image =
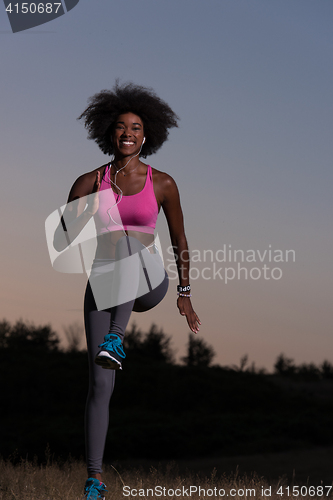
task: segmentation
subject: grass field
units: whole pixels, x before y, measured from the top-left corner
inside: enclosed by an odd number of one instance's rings
[[[103,478],[108,490],[106,499],[119,500],[139,498],[162,499],[190,498],[194,500],[211,498],[218,499],[227,498],[241,500],[253,498],[260,499],[285,500],[298,497],[302,499],[325,498],[333,498],[332,448],[321,448],[313,450],[243,457],[221,458],[163,463],[135,462],[117,463],[113,466],[106,465]],[[86,474],[84,462],[69,459],[61,463],[48,458],[43,466],[27,460],[15,462],[0,460],[0,500],[81,500]]]

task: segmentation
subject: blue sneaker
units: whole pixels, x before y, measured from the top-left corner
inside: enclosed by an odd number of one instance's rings
[[[126,356],[124,352],[122,344],[119,336],[115,334],[109,333],[104,338],[105,342],[99,345],[101,349],[98,353],[95,358],[95,363],[99,365],[106,369],[122,370],[122,361]]]
[[[87,500],[105,500],[105,497],[103,493],[107,491],[106,488],[105,484],[94,478],[88,478],[85,484],[84,493],[84,499]]]

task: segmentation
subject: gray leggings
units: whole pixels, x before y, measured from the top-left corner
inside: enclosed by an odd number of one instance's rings
[[[94,363],[95,357],[99,350],[98,345],[102,343],[106,334],[110,331],[117,334],[123,341],[127,325],[132,311],[140,312],[149,310],[158,304],[164,297],[168,288],[168,276],[164,270],[164,280],[156,287],[152,288],[150,277],[144,267],[139,273],[140,281],[147,281],[149,292],[125,303],[103,310],[98,310],[91,285],[87,284],[84,302],[84,314],[89,364],[89,390],[86,405],[85,424],[86,455],[88,475],[101,473],[103,456],[109,421],[109,404],[115,382],[115,371],[103,368]],[[137,239],[125,236],[117,242],[116,253],[116,260],[121,260],[145,248]],[[145,260],[150,259],[149,255],[156,261],[156,254],[145,254]],[[124,272],[124,280],[131,278]],[[138,262],[144,263],[141,258]],[[126,282],[121,284],[126,286]]]

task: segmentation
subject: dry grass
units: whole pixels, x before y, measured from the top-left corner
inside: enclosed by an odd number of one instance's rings
[[[138,498],[175,500],[181,498],[189,498],[195,500],[212,498],[216,500],[228,497],[233,500],[262,499],[287,500],[293,496],[288,492],[286,477],[270,483],[264,478],[252,472],[250,476],[238,474],[237,469],[234,473],[218,475],[215,468],[208,476],[189,472],[180,474],[176,463],[170,463],[165,466],[161,465],[156,468],[152,467],[146,472],[142,469],[132,469],[119,472],[111,466],[106,467],[103,477],[108,489],[106,499],[119,500]],[[83,486],[86,479],[85,463],[73,460],[69,460],[63,464],[53,463],[50,459],[45,466],[25,460],[14,465],[11,461],[0,460],[0,500],[81,500],[83,496]],[[326,488],[322,496],[318,490],[308,491],[309,486],[303,486],[303,494],[297,498],[308,500],[315,498],[333,498]],[[158,494],[156,487],[165,488],[165,493]],[[125,491],[134,490],[131,495],[124,495]],[[279,487],[281,494],[276,493]],[[127,490],[123,490],[123,486],[127,486]],[[267,490],[271,487],[271,495]],[[264,496],[262,488],[266,489]],[[193,491],[196,486],[198,491]]]

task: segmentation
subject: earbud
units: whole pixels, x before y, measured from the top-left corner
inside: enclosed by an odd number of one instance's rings
[[[144,136],[142,143],[142,147],[144,143],[145,143],[146,139]]]

